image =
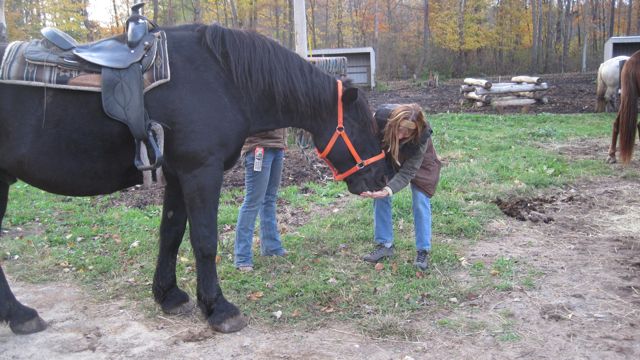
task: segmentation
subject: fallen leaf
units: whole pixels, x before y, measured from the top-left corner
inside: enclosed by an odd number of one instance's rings
[[[497,270],[494,269],[490,271],[490,273],[492,276],[496,276],[500,274],[501,273]]]
[[[222,258],[220,257],[222,256],[216,255],[215,262],[217,264],[219,264],[220,263]]]
[[[424,276],[423,272],[419,271],[416,271],[416,278],[423,278]]]
[[[375,270],[378,271],[378,272],[383,270],[384,268],[384,264],[382,263],[377,263],[375,266]]]
[[[331,313],[335,312],[335,309],[330,306],[326,306],[321,309],[321,311],[327,313]]]
[[[297,309],[296,309],[292,312],[291,317],[299,317],[300,315],[300,311]]]
[[[272,314],[276,319],[280,319],[282,315],[282,311],[280,310],[277,311],[272,313]]]
[[[391,265],[392,273],[396,274],[398,270],[398,266],[396,262],[393,262]]]
[[[247,299],[251,300],[252,301],[257,301],[261,298],[262,298],[264,294],[263,293],[262,291],[256,291],[258,292],[253,292],[247,295]]]

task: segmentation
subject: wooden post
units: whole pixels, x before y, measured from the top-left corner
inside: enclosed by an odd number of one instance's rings
[[[294,0],[294,19],[295,41],[295,52],[302,57],[306,58],[308,54],[307,39],[307,26],[306,19],[305,0]]]

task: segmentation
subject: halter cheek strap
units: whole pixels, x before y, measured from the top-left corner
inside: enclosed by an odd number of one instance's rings
[[[354,173],[375,162],[384,158],[385,156],[384,151],[377,155],[363,161],[355,149],[346,132],[343,123],[342,85],[341,81],[337,79],[338,105],[338,114],[336,130],[332,136],[325,149],[321,152],[316,148],[319,157],[325,161],[332,171],[335,181],[343,180]],[[340,174],[335,167],[331,163],[327,157],[339,137],[341,137],[351,154],[357,165]]]

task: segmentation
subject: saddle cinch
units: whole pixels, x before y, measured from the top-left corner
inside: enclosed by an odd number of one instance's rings
[[[165,33],[155,29],[156,25],[140,14],[140,10],[145,4],[141,2],[131,6],[132,13],[126,24],[126,33],[92,43],[80,45],[69,35],[58,29],[47,27],[40,30],[45,39],[26,42],[18,42],[10,44],[0,67],[0,82],[101,92],[103,109],[108,116],[127,125],[135,139],[136,145],[135,165],[140,171],[153,170],[161,166],[163,161],[162,147],[163,139],[163,131],[162,126],[150,119],[144,105],[144,92],[162,83],[169,81],[170,77]]]

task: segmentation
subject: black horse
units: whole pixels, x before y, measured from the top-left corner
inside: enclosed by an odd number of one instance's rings
[[[144,99],[150,116],[165,128],[164,168],[166,181],[157,265],[153,281],[153,295],[164,312],[174,314],[191,310],[189,296],[176,285],[176,258],[188,221],[190,225],[190,239],[195,255],[197,271],[197,301],[213,329],[222,332],[234,332],[246,326],[246,320],[237,307],[225,299],[219,285],[215,261],[217,249],[217,214],[223,172],[236,163],[244,140],[249,134],[284,127],[304,128],[314,135],[314,144],[324,149],[336,131],[339,109],[344,113],[344,130],[354,146],[341,139],[337,140],[328,153],[328,158],[335,169],[343,173],[355,168],[359,170],[345,178],[349,191],[355,194],[384,187],[383,162],[360,161],[376,157],[381,151],[370,109],[361,91],[347,84],[340,98],[338,88],[339,82],[272,40],[255,33],[228,29],[215,25],[187,25],[166,29],[171,70],[171,81],[148,92]],[[0,222],[5,213],[10,185],[18,179],[49,192],[71,196],[87,196],[110,193],[141,183],[143,177],[133,164],[135,148],[134,140],[126,126],[109,118],[102,112],[100,94],[68,90],[0,84]],[[13,333],[31,333],[43,330],[47,326],[35,310],[25,306],[16,300],[0,267],[0,321],[8,322]],[[0,49],[0,56],[5,50],[4,44]]]

